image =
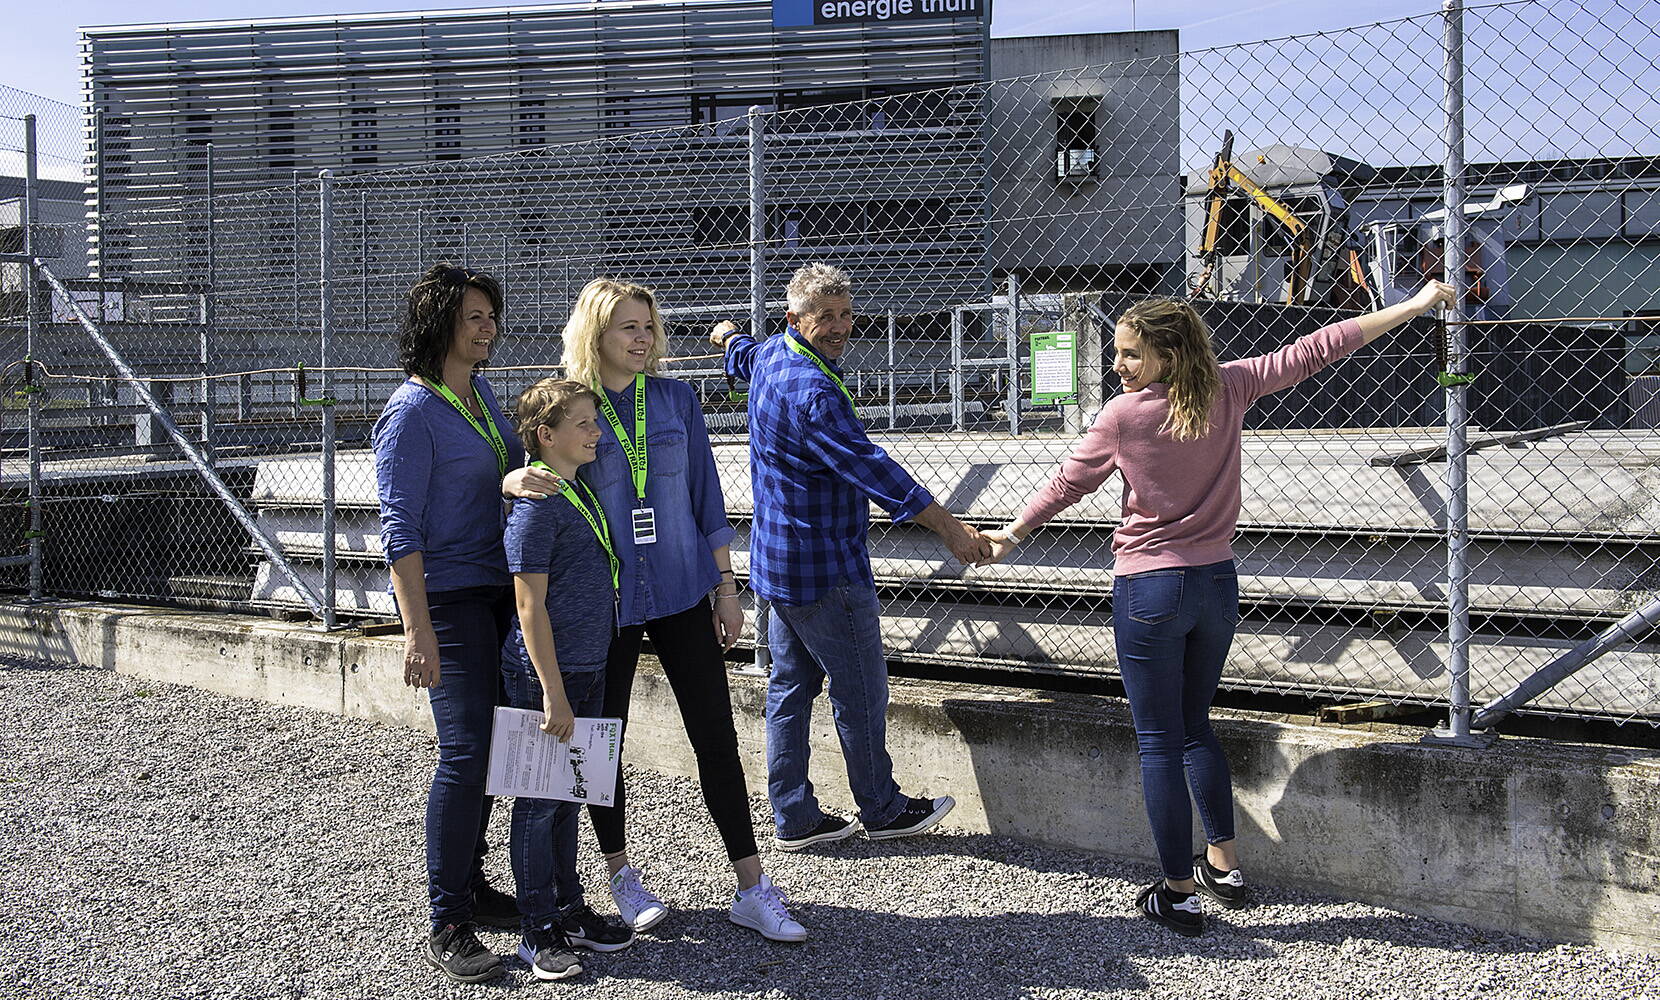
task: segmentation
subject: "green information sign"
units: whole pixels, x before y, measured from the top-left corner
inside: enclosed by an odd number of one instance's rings
[[[1032,363],[1031,404],[1046,405],[1075,399],[1077,391],[1076,337],[1074,331],[1034,332],[1029,337]]]

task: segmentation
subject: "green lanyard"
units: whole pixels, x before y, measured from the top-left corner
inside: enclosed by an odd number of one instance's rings
[[[646,496],[647,464],[646,413],[646,376],[640,372],[635,378],[634,437],[632,441],[626,433],[604,387],[596,382],[593,388],[600,401],[601,408],[627,457],[630,466],[637,499],[643,504]]]
[[[852,396],[839,376],[826,365],[822,359],[786,332],[785,337],[788,347],[798,354],[809,359],[829,378],[847,399],[855,417],[858,418],[858,412]]]
[[[582,489],[592,506],[592,510],[581,502],[571,485],[572,481],[554,473],[558,480],[560,492],[584,517],[608,557],[614,595],[620,591],[620,562],[614,550],[603,508],[597,498],[588,486],[580,480],[575,481]],[[532,466],[553,472],[550,466],[540,460],[531,462]]]
[[[475,386],[474,393],[484,414],[483,424],[465,406],[452,390],[441,380],[437,380],[436,389],[439,395],[451,404],[491,446],[496,455],[499,476],[505,477],[508,465],[508,454],[506,445]]]

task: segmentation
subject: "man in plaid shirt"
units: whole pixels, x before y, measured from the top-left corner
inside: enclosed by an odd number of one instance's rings
[[[725,349],[727,373],[750,382],[749,415],[754,516],[750,540],[750,585],[772,605],[769,644],[773,662],[766,707],[769,796],[775,815],[777,845],[786,852],[853,836],[862,828],[871,840],[921,833],[937,824],[954,805],[952,797],[912,798],[902,793],[894,780],[884,735],[889,679],[880,633],[879,609],[867,546],[870,501],[887,509],[895,525],[913,520],[938,534],[956,558],[967,564],[989,555],[989,545],[938,504],[931,495],[869,438],[836,367],[853,329],[852,284],[846,272],[822,263],[798,269],[788,287],[787,332],[762,343],[726,322],[711,331],[711,340]],[[844,818],[823,813],[807,776],[811,706],[828,677],[831,704],[859,817]]]

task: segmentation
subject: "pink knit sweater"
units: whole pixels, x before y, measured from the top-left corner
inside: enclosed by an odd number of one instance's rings
[[[1255,400],[1292,385],[1360,347],[1364,341],[1359,325],[1352,320],[1325,327],[1269,354],[1221,365],[1221,389],[1210,413],[1210,432],[1195,441],[1178,441],[1162,427],[1169,413],[1168,386],[1160,382],[1110,400],[1048,485],[1031,499],[1020,518],[1028,528],[1036,528],[1102,485],[1115,470],[1123,479],[1122,520],[1112,536],[1115,575],[1220,562],[1233,558],[1231,543],[1241,507],[1241,431],[1245,412]]]

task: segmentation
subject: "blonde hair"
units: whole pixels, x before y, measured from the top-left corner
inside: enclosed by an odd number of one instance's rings
[[[534,431],[541,426],[557,428],[567,416],[572,403],[585,398],[597,404],[597,395],[586,386],[573,380],[549,377],[542,379],[527,388],[515,401],[515,417],[516,429],[522,443],[533,459],[540,459],[539,448]]]
[[[825,263],[816,262],[800,267],[794,274],[786,289],[787,308],[791,313],[800,314],[808,311],[813,304],[822,298],[851,297],[851,278],[845,270]]]
[[[667,352],[667,335],[653,291],[642,285],[606,278],[597,278],[587,283],[581,291],[564,328],[562,362],[570,378],[584,385],[596,385],[599,375],[599,338],[612,322],[618,306],[629,299],[649,306],[654,338],[647,350],[645,368],[646,374],[655,374],[659,361]]]
[[[1210,430],[1210,413],[1221,386],[1219,368],[1207,325],[1190,304],[1166,299],[1151,299],[1135,304],[1119,318],[1119,323],[1130,328],[1141,341],[1144,351],[1156,357],[1162,369],[1160,380],[1168,385],[1169,414],[1160,431],[1168,430],[1178,442],[1203,438]]]

